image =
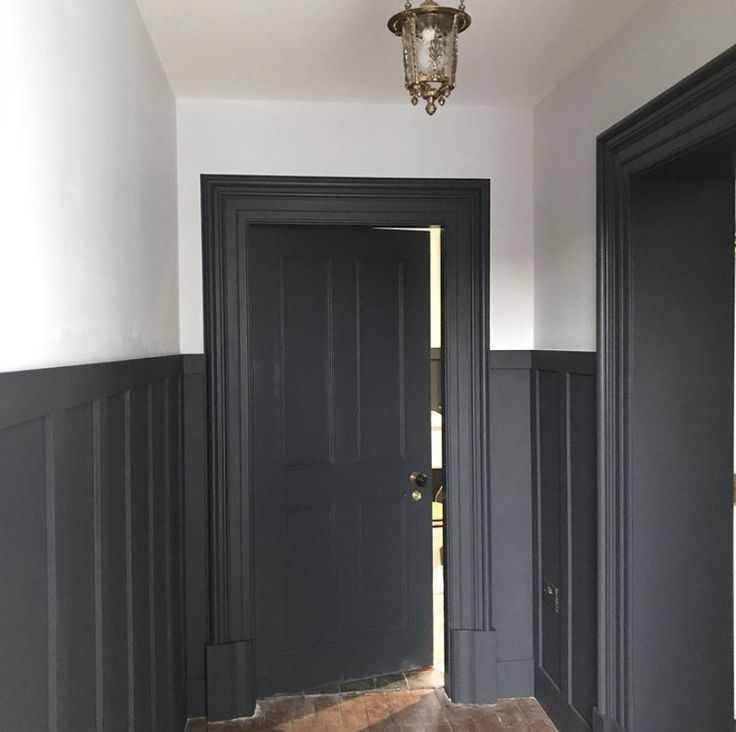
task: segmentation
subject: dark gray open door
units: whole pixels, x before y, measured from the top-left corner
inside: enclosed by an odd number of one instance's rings
[[[628,530],[631,534],[631,597],[620,600],[629,603],[631,676],[634,704],[629,728],[635,732],[723,732],[733,729],[732,492],[731,486],[733,467],[734,187],[731,179],[639,179],[631,184],[631,352],[629,398],[630,411],[631,487]]]
[[[255,229],[248,268],[253,306],[249,316],[253,360],[252,413],[255,501],[256,680],[258,696],[312,688],[322,684],[430,665],[432,656],[431,611],[431,485],[421,489],[421,501],[409,477],[415,471],[431,476],[430,441],[429,244],[427,233],[376,230],[356,227],[260,226]]]

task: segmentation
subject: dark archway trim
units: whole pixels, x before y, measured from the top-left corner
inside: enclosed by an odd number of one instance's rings
[[[630,532],[630,416],[629,412],[631,335],[630,326],[633,281],[630,268],[629,195],[631,178],[736,130],[736,46],[598,137],[598,316],[599,416],[599,712],[598,729],[606,732],[631,729],[633,701],[631,675],[632,652],[630,615],[632,546]]]
[[[436,225],[443,227],[446,442],[448,474],[448,562],[447,613],[449,630],[448,691],[456,702],[495,702],[495,636],[491,616],[490,499],[488,459],[487,366],[489,355],[489,285],[490,183],[485,180],[355,179],[252,177],[206,175],[202,177],[204,268],[205,335],[207,363],[209,486],[210,645],[208,649],[208,709],[210,720],[243,716],[252,712],[254,691],[253,672],[254,614],[251,480],[249,470],[249,334],[246,322],[238,315],[248,308],[245,267],[252,227],[260,223],[389,226],[410,227]]]

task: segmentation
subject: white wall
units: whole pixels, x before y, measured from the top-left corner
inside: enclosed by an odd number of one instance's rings
[[[535,344],[538,349],[595,350],[596,136],[736,42],[736,3],[732,0],[654,0],[537,106],[535,113],[534,178],[535,240]]]
[[[180,303],[182,352],[203,351],[200,192],[199,175],[205,173],[280,175],[418,177],[478,177],[491,179],[491,281],[492,347],[499,349],[530,349],[533,339],[532,110],[515,108],[458,107],[451,102],[432,118],[410,106],[219,101],[179,100],[178,105],[179,148]]]
[[[133,0],[2,0],[0,12],[0,158],[0,213],[2,224],[0,251],[0,371],[178,353],[177,228],[176,199],[176,112],[174,98]]]

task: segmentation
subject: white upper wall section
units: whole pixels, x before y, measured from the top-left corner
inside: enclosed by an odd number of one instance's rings
[[[406,104],[407,96],[403,86],[401,41],[386,28],[389,17],[403,9],[404,0],[299,0],[287,3],[247,0],[137,0],[178,98],[217,98],[282,101]],[[473,19],[470,29],[461,36],[457,90],[453,94],[453,105],[534,104],[649,0],[467,0],[467,10]]]
[[[731,46],[736,39],[736,3],[732,0],[657,0],[647,6],[535,108],[534,182],[535,236],[535,345],[537,349],[596,350],[596,136]]]
[[[0,12],[0,161],[0,210],[3,228],[0,273],[0,371],[178,353],[176,166],[176,112],[174,99],[134,0],[2,0]]]
[[[410,105],[371,105],[179,100],[178,104],[179,158],[180,301],[182,352],[203,352],[203,312],[201,252],[200,177],[202,173],[272,175],[460,178],[467,177],[491,179],[491,339],[495,349],[530,349],[533,343],[532,111],[528,108],[463,107],[451,102],[432,118]]]

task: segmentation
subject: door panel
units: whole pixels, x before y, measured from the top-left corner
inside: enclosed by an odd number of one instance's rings
[[[334,603],[336,578],[334,534],[334,511],[329,507],[317,507],[301,508],[288,508],[282,512],[283,524],[283,546],[284,586],[282,614],[284,621],[284,642],[286,646],[317,642],[334,641],[336,637],[336,608]],[[306,553],[304,547],[310,547]]]
[[[365,635],[375,630],[402,630],[407,628],[407,601],[408,587],[407,546],[409,539],[406,534],[406,502],[402,496],[364,501],[358,504],[358,536],[359,546],[358,571],[361,630]],[[396,540],[388,543],[385,536],[391,536]]]
[[[295,256],[280,259],[280,290],[282,295],[280,313],[281,347],[281,416],[284,466],[306,466],[331,462],[333,453],[334,418],[331,397],[333,390],[331,365],[334,357],[331,327],[332,308],[332,268],[330,260]]]
[[[401,459],[404,455],[406,439],[405,426],[406,418],[404,362],[405,352],[403,316],[405,312],[403,262],[373,259],[356,262],[356,324],[358,343],[358,423],[361,460]]]
[[[429,242],[427,233],[383,231],[353,227],[256,227],[247,275],[253,295],[251,312],[255,511],[256,679],[259,696],[306,689],[329,683],[431,664],[431,485],[425,486],[423,501],[411,501],[410,472],[418,470],[430,476]]]
[[[631,619],[632,687],[641,703],[634,705],[632,729],[638,732],[680,732],[733,730],[733,668],[732,557],[729,549],[732,541],[734,256],[734,192],[732,180],[642,180],[632,183],[632,260],[631,453]]]

